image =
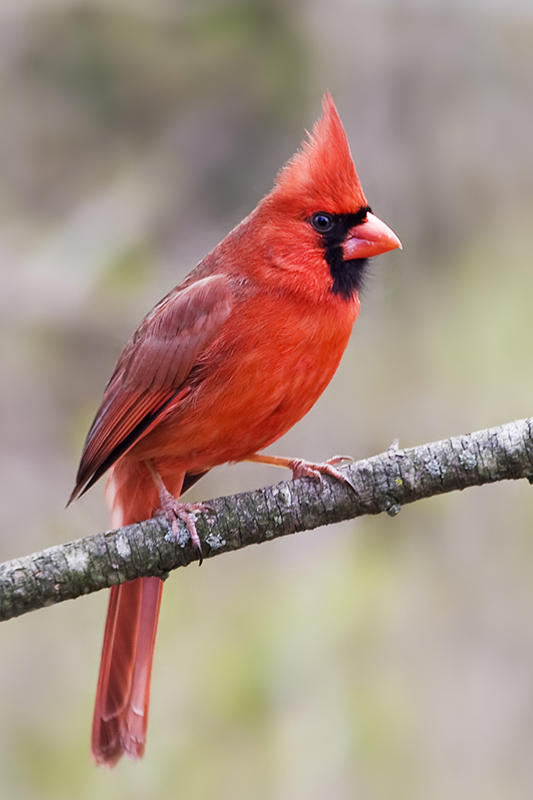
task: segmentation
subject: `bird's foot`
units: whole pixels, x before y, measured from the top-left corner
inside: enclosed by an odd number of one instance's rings
[[[212,510],[210,506],[204,503],[187,503],[179,502],[163,485],[159,489],[159,495],[161,506],[161,510],[168,521],[176,541],[180,542],[181,538],[181,533],[178,520],[184,521],[193,546],[199,555],[199,565],[202,565],[203,557],[201,542],[196,527],[195,515],[201,513]]]
[[[287,466],[292,471],[293,479],[305,477],[308,477],[321,482],[323,475],[329,475],[344,483],[349,483],[345,475],[338,470],[335,465],[345,462],[353,462],[352,458],[348,456],[335,456],[323,462],[313,462],[302,459],[288,459]]]
[[[199,553],[199,566],[203,561],[203,556],[201,542],[196,527],[195,514],[213,511],[212,507],[205,503],[184,503],[177,500],[175,496],[168,491],[158,471],[152,461],[147,460],[145,463],[153,479],[158,491],[161,510],[169,523],[175,540],[183,546],[187,542],[183,541],[178,520],[184,521],[194,549]]]
[[[321,482],[323,475],[329,475],[344,483],[354,488],[348,478],[336,468],[336,465],[346,462],[354,462],[353,458],[349,456],[335,456],[324,462],[313,462],[302,459],[287,458],[260,454],[255,454],[245,460],[291,469],[292,473],[293,479],[305,477],[308,477]]]

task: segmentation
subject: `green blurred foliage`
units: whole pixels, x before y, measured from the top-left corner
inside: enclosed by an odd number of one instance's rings
[[[527,0],[447,2],[275,0],[46,1],[4,4],[0,10],[0,367],[0,540],[2,560],[108,527],[101,486],[64,512],[84,436],[120,349],[142,316],[257,202],[318,115],[321,92],[332,89],[347,129],[366,194],[375,210],[401,236],[405,250],[378,261],[364,291],[362,315],[337,376],[312,412],[273,449],[320,460],[340,451],[362,457],[385,449],[397,438],[406,446],[530,415],[533,173],[533,16]],[[167,582],[154,667],[153,701],[146,757],[140,765],[121,763],[111,774],[96,769],[88,757],[89,730],[107,598],[104,593],[24,617],[0,626],[0,797],[18,800],[169,797],[370,800],[530,797],[532,793],[533,523],[531,488],[519,484],[487,487],[406,507],[396,519],[366,519],[232,554],[172,576]],[[269,483],[280,476],[257,464],[214,469],[190,494],[197,500]]]

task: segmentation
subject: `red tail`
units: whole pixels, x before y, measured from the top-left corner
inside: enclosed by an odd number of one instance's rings
[[[131,582],[112,587],[106,624],[94,715],[91,746],[93,756],[99,764],[111,767],[117,762],[123,753],[133,760],[139,760],[144,752],[148,715],[151,671],[163,582],[158,578],[142,578]]]
[[[163,583],[158,577],[138,579],[112,588],[107,615],[93,722],[91,747],[93,758],[101,765],[112,768],[123,754],[134,760],[140,759],[144,752],[148,717],[151,671]],[[145,464],[141,462],[132,463],[124,458],[116,462],[111,471],[106,491],[107,499],[112,509],[112,526],[119,527],[149,518],[154,515],[159,505],[158,493],[152,477]],[[165,483],[175,496],[179,496],[185,473],[176,471]]]

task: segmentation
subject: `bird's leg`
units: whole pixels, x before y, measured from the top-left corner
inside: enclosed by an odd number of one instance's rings
[[[169,491],[166,487],[158,471],[152,462],[146,461],[146,465],[153,479],[158,491],[161,509],[171,526],[172,531],[177,541],[180,541],[180,531],[178,523],[178,519],[184,522],[190,535],[191,541],[194,548],[199,554],[199,564],[202,564],[203,558],[201,542],[196,528],[195,519],[195,514],[204,512],[211,509],[206,503],[184,503],[177,500]]]
[[[345,475],[335,468],[335,465],[344,462],[353,462],[354,459],[349,456],[335,456],[323,462],[316,463],[300,459],[272,456],[261,454],[254,454],[243,460],[247,461],[266,464],[274,466],[286,468],[292,471],[293,479],[307,477],[320,481],[322,480],[322,475],[327,474],[351,486],[351,483]]]

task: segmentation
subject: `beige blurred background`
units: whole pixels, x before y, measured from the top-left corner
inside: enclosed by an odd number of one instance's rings
[[[256,204],[319,113],[321,93],[330,87],[346,126],[365,191],[375,211],[400,235],[405,249],[376,261],[363,297],[363,310],[339,373],[313,411],[273,450],[319,460],[341,451],[363,458],[387,448],[396,437],[404,447],[509,421],[532,414],[533,180],[533,3],[529,0],[295,0],[4,0],[0,5],[0,557],[1,561],[108,527],[102,484],[65,512],[85,434],[121,346],[147,310]],[[528,484],[490,486],[405,507],[397,518],[365,519],[221,557],[172,575],[167,582],[155,661],[148,748],[142,764],[123,762],[109,775],[89,762],[88,741],[107,597],[102,593],[0,625],[0,799],[182,798],[208,800],[411,800],[532,798],[533,794],[533,494]],[[281,473],[251,465],[217,468],[190,496],[207,498],[275,482]]]

